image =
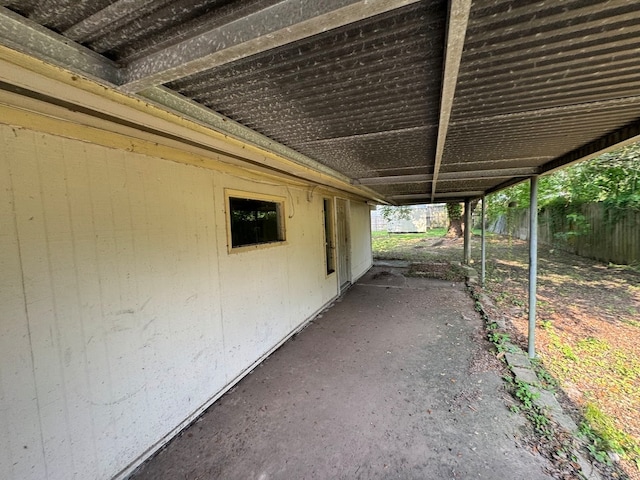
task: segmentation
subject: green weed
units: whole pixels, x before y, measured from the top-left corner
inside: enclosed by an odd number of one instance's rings
[[[572,346],[567,343],[563,342],[557,334],[553,331],[549,331],[550,347],[560,352],[565,359],[570,360],[575,362],[578,361],[578,358],[573,350]]]
[[[493,330],[490,330],[488,334],[488,340],[494,344],[498,352],[503,352],[508,350],[508,343],[510,342],[510,338],[509,334]]]
[[[539,398],[539,393],[531,391],[529,384],[515,379],[515,387],[514,396],[520,400],[523,406],[527,410],[532,409],[534,405],[533,402],[538,396]]]
[[[548,370],[546,370],[539,359],[537,358],[535,359],[531,359],[531,363],[543,387],[548,390],[553,390],[559,387],[558,382]]]
[[[511,406],[510,410],[515,413],[522,413],[528,418],[537,434],[547,438],[552,438],[553,434],[549,419],[543,410],[536,406],[534,402],[540,396],[539,392],[534,391],[528,383],[517,380],[510,380],[513,390],[513,396],[520,401],[520,405]]]
[[[540,328],[544,329],[545,330],[551,330],[553,327],[552,322],[549,320],[540,320],[539,323]]]

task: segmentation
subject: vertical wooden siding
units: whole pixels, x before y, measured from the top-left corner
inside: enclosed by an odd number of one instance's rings
[[[236,380],[337,294],[336,275],[327,276],[324,264],[324,234],[322,224],[322,195],[310,196],[306,188],[252,180],[143,155],[0,124],[0,429],[0,479],[110,479],[148,454],[207,403]],[[227,253],[224,199],[225,187],[288,198],[287,244],[238,254]],[[353,209],[356,240],[359,250],[354,271],[365,271],[370,264],[368,205],[363,204]]]

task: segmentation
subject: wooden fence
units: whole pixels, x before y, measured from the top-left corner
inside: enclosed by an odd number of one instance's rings
[[[619,264],[631,264],[640,262],[640,212],[632,210],[616,211],[598,203],[583,205],[577,215],[550,209],[541,211],[539,215],[539,242],[566,251],[597,260]],[[500,218],[489,227],[490,231],[523,239],[528,239],[529,210],[514,210]]]

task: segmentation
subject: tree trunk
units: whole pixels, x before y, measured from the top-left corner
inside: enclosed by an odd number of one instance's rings
[[[448,238],[461,238],[463,235],[463,223],[461,218],[449,219],[449,224],[447,232],[445,236]]]
[[[449,224],[447,232],[445,236],[448,238],[459,238],[463,236],[463,223],[462,214],[463,210],[461,204],[457,202],[450,202],[446,204],[447,213],[449,220]]]
[[[447,212],[449,220],[449,224],[447,232],[445,236],[448,238],[459,238],[463,237],[464,228],[467,228],[464,223],[463,209],[461,204],[456,202],[451,202],[446,204]],[[480,199],[476,199],[470,202],[470,211],[473,212]]]

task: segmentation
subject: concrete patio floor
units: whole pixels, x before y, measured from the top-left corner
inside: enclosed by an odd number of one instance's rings
[[[488,352],[488,343],[483,339],[482,322],[462,284],[403,276],[404,269],[391,266],[375,266],[337,302],[284,345],[212,406],[207,412],[131,477],[136,480],[289,479],[551,479],[545,472],[547,460],[532,453],[520,439],[524,422],[520,415],[509,412],[500,364]]]

